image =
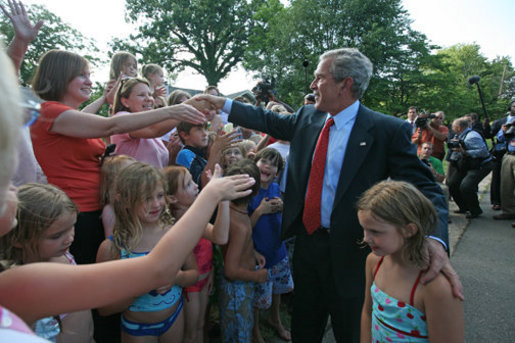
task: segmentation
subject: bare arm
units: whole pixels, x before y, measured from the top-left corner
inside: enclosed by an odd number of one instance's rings
[[[260,152],[259,151],[265,148],[270,140],[271,136],[269,134],[265,134],[267,135],[263,136],[259,142],[256,147],[256,151]]]
[[[207,239],[216,244],[222,245],[227,243],[229,236],[230,215],[229,214],[229,201],[222,201],[218,206],[217,216],[214,225],[208,224],[205,230],[203,237]]]
[[[217,167],[215,177],[201,193],[191,207],[181,218],[161,239],[148,255],[139,258],[127,259],[87,265],[72,266],[53,263],[35,263],[22,266],[0,273],[0,304],[10,309],[29,324],[40,318],[90,308],[105,306],[111,303],[139,295],[173,281],[185,258],[191,253],[201,236],[217,203],[223,200],[229,200],[245,196],[251,193],[250,187],[255,181],[247,176],[242,175],[220,178],[221,169]]]
[[[100,246],[98,250],[97,255],[96,262],[99,263],[110,261],[120,260],[120,256],[119,251],[117,254],[113,242],[109,239],[105,239]],[[100,307],[98,309],[99,313],[103,316],[105,316],[117,313],[122,312],[130,306],[134,301],[137,297],[129,297],[115,302],[110,303],[106,306]]]
[[[447,139],[448,133],[443,133],[436,129],[430,125],[428,125],[428,127],[431,131],[435,138],[441,141],[446,141]]]
[[[430,342],[464,342],[464,320],[463,305],[461,301],[453,296],[449,282],[443,275],[439,275],[424,287],[424,304]]]
[[[267,277],[267,269],[250,270],[241,266],[241,258],[243,254],[243,249],[246,240],[246,236],[244,224],[236,223],[232,220],[229,241],[225,255],[224,262],[224,271],[226,277],[232,280],[237,280],[257,282],[264,282]]]
[[[191,253],[186,260],[183,267],[177,274],[175,283],[180,286],[184,288],[193,285],[198,281],[199,277],[198,267],[196,261],[195,257],[193,253]]]
[[[202,113],[190,106],[181,104],[143,112],[133,113],[129,115],[109,117],[108,118],[75,110],[68,110],[60,114],[55,120],[51,129],[51,132],[57,133],[68,136],[80,138],[99,138],[121,133],[127,133],[169,119],[179,119],[198,124],[202,123],[206,120]]]
[[[115,93],[118,86],[120,80],[110,80],[106,85],[103,92],[102,96],[100,97],[96,100],[82,109],[82,112],[91,113],[97,113],[104,104],[109,102],[108,100],[111,95]]]
[[[4,6],[0,4],[0,7],[6,16],[8,17],[12,24],[14,29],[14,36],[7,49],[7,53],[13,62],[16,71],[19,72],[20,66],[31,41],[36,37],[43,23],[41,19],[34,25],[30,22],[23,3],[19,1],[14,0],[9,2],[10,13]]]
[[[373,281],[373,269],[379,260],[372,253],[368,255],[366,262],[366,279],[365,294],[365,298],[362,311],[361,320],[361,334],[360,343],[371,343],[371,325],[372,305],[372,301],[370,289],[372,285]]]
[[[234,129],[232,132],[221,135],[216,136],[215,140],[209,152],[209,156],[201,176],[202,188],[209,182],[209,178],[206,172],[210,171],[212,172],[215,165],[221,162],[222,154],[223,151],[228,148],[231,147],[239,142],[239,140],[235,140],[238,134]]]
[[[422,129],[419,127],[418,127],[413,134],[411,139],[413,144],[418,145],[421,143],[422,135]]]

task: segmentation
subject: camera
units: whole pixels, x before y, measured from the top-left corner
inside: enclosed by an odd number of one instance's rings
[[[451,149],[449,150],[460,148],[458,147],[462,146],[462,142],[459,140],[450,140],[452,141],[448,141],[447,144],[448,149]]]
[[[268,82],[268,80],[265,80],[258,82],[256,86],[251,89],[252,93],[260,100],[266,103],[269,101],[269,96],[273,94],[276,94],[276,90],[274,89],[275,85],[275,79],[272,78],[272,82]]]
[[[417,118],[415,121],[415,126],[419,128],[424,128],[428,125],[428,121],[434,118],[436,118],[436,116],[435,114],[431,114],[421,113]]]

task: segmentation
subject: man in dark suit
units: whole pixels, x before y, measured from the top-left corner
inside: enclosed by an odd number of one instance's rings
[[[311,87],[316,97],[316,104],[303,106],[294,116],[284,116],[221,98],[200,97],[219,108],[223,106],[230,114],[229,121],[270,134],[278,139],[291,141],[282,228],[284,237],[297,235],[293,260],[293,271],[295,290],[292,319],[292,334],[294,342],[321,342],[329,314],[337,342],[359,342],[360,319],[365,287],[365,259],[370,250],[361,246],[363,231],[358,222],[355,204],[360,195],[374,184],[389,177],[414,183],[435,204],[439,214],[439,225],[435,235],[440,241],[427,239],[433,271],[424,280],[432,277],[445,266],[444,270],[456,286],[455,294],[460,294],[461,287],[444,250],[448,242],[447,225],[447,210],[444,198],[429,169],[421,163],[416,155],[416,148],[411,142],[411,127],[407,122],[375,112],[361,105],[359,100],[367,88],[372,72],[372,65],[368,58],[355,49],[340,49],[327,52],[321,56]],[[312,203],[306,196],[311,180],[312,162],[316,145],[323,127],[331,120],[335,122],[329,130],[329,138],[322,180],[322,190],[318,226],[312,234],[307,231],[303,214]]]

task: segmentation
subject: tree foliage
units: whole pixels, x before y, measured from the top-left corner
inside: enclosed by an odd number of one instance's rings
[[[77,30],[62,21],[61,18],[49,11],[46,7],[39,5],[26,6],[30,22],[36,22],[41,19],[44,20],[44,24],[40,30],[39,34],[31,43],[20,68],[20,76],[24,85],[27,85],[30,81],[38,64],[39,58],[47,51],[53,49],[59,49],[71,51],[79,53],[95,64],[101,60],[96,56],[99,50],[95,45],[94,40],[86,38]],[[6,16],[0,15],[0,34],[7,44],[13,38],[14,32],[11,24],[9,20]]]
[[[237,63],[241,61],[248,38],[249,33],[253,26],[252,17],[258,4],[263,0],[174,0],[126,0],[126,14],[127,20],[138,25],[138,33],[130,36],[130,40],[117,40],[113,45],[113,49],[124,49],[144,57],[140,60],[144,63],[150,62],[157,63],[169,70],[175,70],[189,66],[204,76],[209,84],[215,85],[230,72]]]
[[[254,17],[255,23],[243,63],[246,68],[258,72],[262,78],[275,77],[279,96],[291,104],[299,106],[306,91],[305,71],[308,85],[321,54],[328,50],[343,47],[355,47],[368,56],[374,65],[374,75],[362,101],[368,106],[386,113],[397,115],[403,114],[411,104],[431,111],[444,110],[450,119],[471,112],[482,113],[477,90],[466,82],[471,75],[481,75],[480,83],[488,113],[491,117],[495,117],[514,93],[514,72],[509,58],[498,58],[490,62],[480,54],[478,45],[459,45],[433,53],[440,47],[430,45],[425,35],[412,29],[408,13],[402,8],[400,0],[296,0],[285,6],[278,0],[270,0],[262,5]],[[498,94],[505,65],[507,70],[502,95]],[[303,60],[309,61],[308,68],[303,67]]]
[[[409,19],[400,4],[401,0],[295,0],[288,6],[284,6],[277,0],[272,0],[263,5],[254,18],[258,23],[254,29],[245,58],[244,64],[247,68],[260,72],[265,76],[276,76],[280,94],[293,103],[299,103],[305,91],[303,60],[310,61],[307,71],[310,76],[316,67],[319,55],[328,50],[343,47],[356,47],[371,59],[374,65],[374,78],[364,100],[384,109],[391,109],[393,99],[398,98],[396,102],[403,102],[410,98],[406,88],[394,87],[387,81],[393,79],[404,80],[405,85],[412,80],[403,75],[417,73],[417,67],[429,54],[429,46],[424,35],[411,30]],[[386,99],[385,94],[390,94]]]

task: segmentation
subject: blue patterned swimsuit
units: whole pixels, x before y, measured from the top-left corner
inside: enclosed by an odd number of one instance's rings
[[[399,301],[380,290],[373,281],[371,288],[371,294],[373,302],[372,307],[372,343],[393,342],[428,342],[428,332],[425,314],[413,306],[414,295],[422,273],[421,270],[411,290],[410,300],[409,304]],[[374,273],[374,279],[379,268],[383,261],[384,257],[381,257]]]

